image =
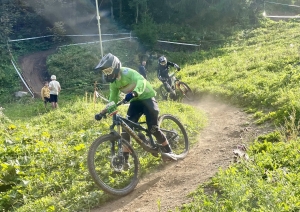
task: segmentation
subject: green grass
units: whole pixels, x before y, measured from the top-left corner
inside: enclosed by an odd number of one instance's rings
[[[56,110],[45,110],[41,100],[21,102],[8,106],[5,110],[6,115],[0,114],[0,125],[1,129],[0,140],[0,153],[1,157],[0,168],[0,210],[9,211],[9,210],[20,211],[86,211],[108,200],[109,196],[95,186],[87,170],[87,151],[92,141],[99,136],[107,133],[111,121],[110,117],[99,122],[94,120],[94,114],[98,113],[105,105],[99,100],[95,103],[90,95],[67,102],[62,94],[59,101],[61,107]],[[190,106],[174,102],[159,102],[161,113],[170,113],[178,117],[186,127],[190,140],[194,143],[199,130],[205,125],[206,119],[203,115]],[[161,162],[150,154],[141,159],[142,174],[158,166]],[[126,115],[127,106],[120,106],[119,113]]]
[[[300,68],[299,63],[299,51],[300,47],[298,41],[300,35],[298,23],[280,23],[266,23],[265,27],[248,32],[247,38],[239,39],[239,36],[235,37],[238,42],[229,44],[221,50],[222,54],[215,57],[204,60],[197,64],[193,65],[186,65],[179,74],[183,81],[187,82],[200,95],[203,93],[213,93],[236,104],[246,107],[249,111],[253,110],[262,111],[259,123],[268,120],[278,123],[282,122],[287,115],[295,108],[297,112],[296,117],[299,121],[299,72]],[[197,56],[196,53],[190,58]]]
[[[300,184],[299,166],[300,158],[299,153],[300,145],[299,140],[295,140],[288,143],[281,142],[273,143],[268,140],[262,142],[256,141],[248,152],[250,157],[250,161],[245,161],[231,166],[225,170],[220,170],[216,176],[209,183],[200,186],[196,191],[191,194],[194,198],[193,202],[183,206],[181,211],[300,211],[300,196],[299,192]]]
[[[300,211],[299,179],[300,141],[298,137],[299,127],[300,102],[299,83],[299,51],[300,47],[298,41],[300,34],[299,23],[273,22],[269,21],[261,28],[244,33],[244,37],[236,36],[235,42],[230,43],[224,48],[215,57],[204,60],[200,63],[185,67],[182,72],[182,80],[187,81],[199,95],[203,93],[211,93],[232,103],[242,106],[257,119],[258,124],[269,122],[269,123],[277,126],[277,130],[266,136],[259,136],[249,148],[248,153],[251,160],[231,165],[228,169],[219,171],[217,175],[210,181],[202,185],[191,194],[193,201],[181,207],[180,211],[288,211]]]
[[[3,109],[4,107],[3,113],[12,120],[18,120],[26,122],[27,121],[34,117],[49,113],[49,112],[53,110],[51,106],[51,103],[47,103],[46,109],[44,106],[44,103],[41,98],[33,98],[29,96],[21,98],[20,97],[17,101],[10,103],[2,104]],[[65,107],[70,105],[78,100],[82,100],[87,101],[87,99],[92,99],[93,95],[93,93],[87,93],[86,96],[82,95],[70,94],[63,93],[59,95],[58,99],[58,103],[59,107],[65,108]]]

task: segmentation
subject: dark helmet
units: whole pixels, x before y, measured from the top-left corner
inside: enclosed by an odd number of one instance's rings
[[[167,64],[167,58],[163,56],[161,56],[158,61],[161,66],[166,66]]]
[[[108,53],[101,59],[99,63],[95,68],[95,69],[99,69],[104,73],[106,81],[111,83],[115,81],[117,77],[121,67],[121,63],[119,59],[117,57],[110,53]]]

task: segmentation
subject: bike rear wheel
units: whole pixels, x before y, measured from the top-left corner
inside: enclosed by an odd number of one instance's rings
[[[117,137],[111,134],[98,137],[91,145],[88,152],[88,156],[87,160],[89,173],[91,174],[92,178],[97,185],[103,190],[108,193],[115,195],[122,196],[126,195],[134,190],[139,180],[139,161],[137,156],[131,145],[125,140],[121,138],[121,145],[118,145]],[[128,161],[131,166],[127,169],[124,158],[122,149],[126,148],[130,153]]]
[[[178,86],[179,88],[179,90],[183,98],[189,100],[189,101],[193,101],[194,99],[194,95],[192,91],[189,86],[185,83],[183,82],[179,82]]]
[[[176,154],[178,159],[182,159],[185,158],[188,153],[189,149],[189,142],[187,134],[185,129],[181,122],[175,117],[169,114],[165,114],[160,116],[158,121],[158,125],[160,129],[166,136],[173,152],[175,154]]]

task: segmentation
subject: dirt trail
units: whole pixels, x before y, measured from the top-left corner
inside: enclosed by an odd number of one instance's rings
[[[35,95],[35,97],[39,97],[40,95],[41,90],[44,85],[44,81],[50,81],[50,77],[47,77],[46,64],[46,62],[47,56],[55,52],[55,49],[51,49],[51,50],[39,52],[25,56],[19,59],[19,64],[22,71],[22,74],[25,79],[26,82]],[[25,87],[24,85],[24,89],[26,89]]]
[[[211,97],[203,98],[192,105],[206,113],[209,121],[208,126],[199,133],[198,143],[192,147],[188,155],[184,160],[172,163],[154,173],[149,174],[148,176],[141,180],[134,192],[124,197],[118,198],[110,202],[99,208],[92,210],[92,212],[110,212],[114,211],[119,212],[123,211],[134,212],[140,212],[159,211],[158,202],[160,202],[160,211],[174,211],[184,203],[188,203],[191,199],[186,196],[191,192],[195,190],[199,184],[206,182],[217,172],[220,167],[225,168],[233,161],[233,151],[238,144],[248,144],[255,135],[265,133],[264,130],[252,124],[253,120],[239,109],[215,100]]]
[[[211,97],[207,97],[193,103],[194,107],[205,112],[208,117],[208,126],[199,133],[198,141],[191,149],[188,155],[184,160],[172,163],[167,165],[153,173],[149,174],[141,180],[136,189],[131,193],[124,197],[114,199],[102,206],[91,210],[93,212],[110,212],[114,211],[119,212],[123,211],[134,212],[146,212],[159,211],[158,202],[160,202],[160,211],[175,211],[176,207],[180,207],[184,203],[188,203],[191,199],[186,196],[197,188],[199,184],[206,182],[213,177],[220,167],[225,168],[233,162],[233,151],[238,144],[248,144],[254,137],[254,135],[267,133],[265,130],[254,125],[250,117],[238,108],[229,105],[218,101]],[[45,78],[45,64],[47,56],[54,50],[37,53],[23,57],[20,61],[20,65],[29,85],[33,90],[38,95],[42,86],[42,82]]]

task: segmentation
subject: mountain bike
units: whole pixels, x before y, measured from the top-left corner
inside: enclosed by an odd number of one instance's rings
[[[194,99],[194,95],[192,91],[189,86],[185,83],[176,78],[176,75],[175,77],[176,72],[173,73],[169,76],[171,83],[167,82],[167,81],[160,86],[159,89],[160,95],[162,96],[163,100],[168,100],[168,98],[175,101],[176,100],[185,99],[191,101],[195,100]],[[168,87],[168,89],[165,88]]]
[[[143,153],[147,152],[156,157],[161,157],[164,161],[169,159],[168,158],[164,158],[161,149],[161,145],[156,142],[153,138],[154,137],[146,127],[146,122],[140,122],[136,123],[125,118],[118,114],[117,107],[125,103],[124,100],[112,106],[110,102],[107,106],[107,113],[100,116],[107,117],[108,113],[112,118],[112,123],[109,129],[110,133],[98,137],[91,145],[88,152],[87,165],[88,163],[88,170],[97,186],[107,193],[114,195],[122,196],[126,195],[134,190],[138,183],[140,175],[140,160]],[[185,129],[181,122],[174,116],[169,114],[164,114],[160,116],[158,121],[160,129],[166,136],[168,140],[173,152],[178,160],[185,158],[189,150],[189,140]],[[121,137],[122,129],[128,133],[136,142],[130,142],[130,143]],[[125,159],[123,155],[123,149],[130,153],[128,161],[130,164],[130,168],[125,168]]]

